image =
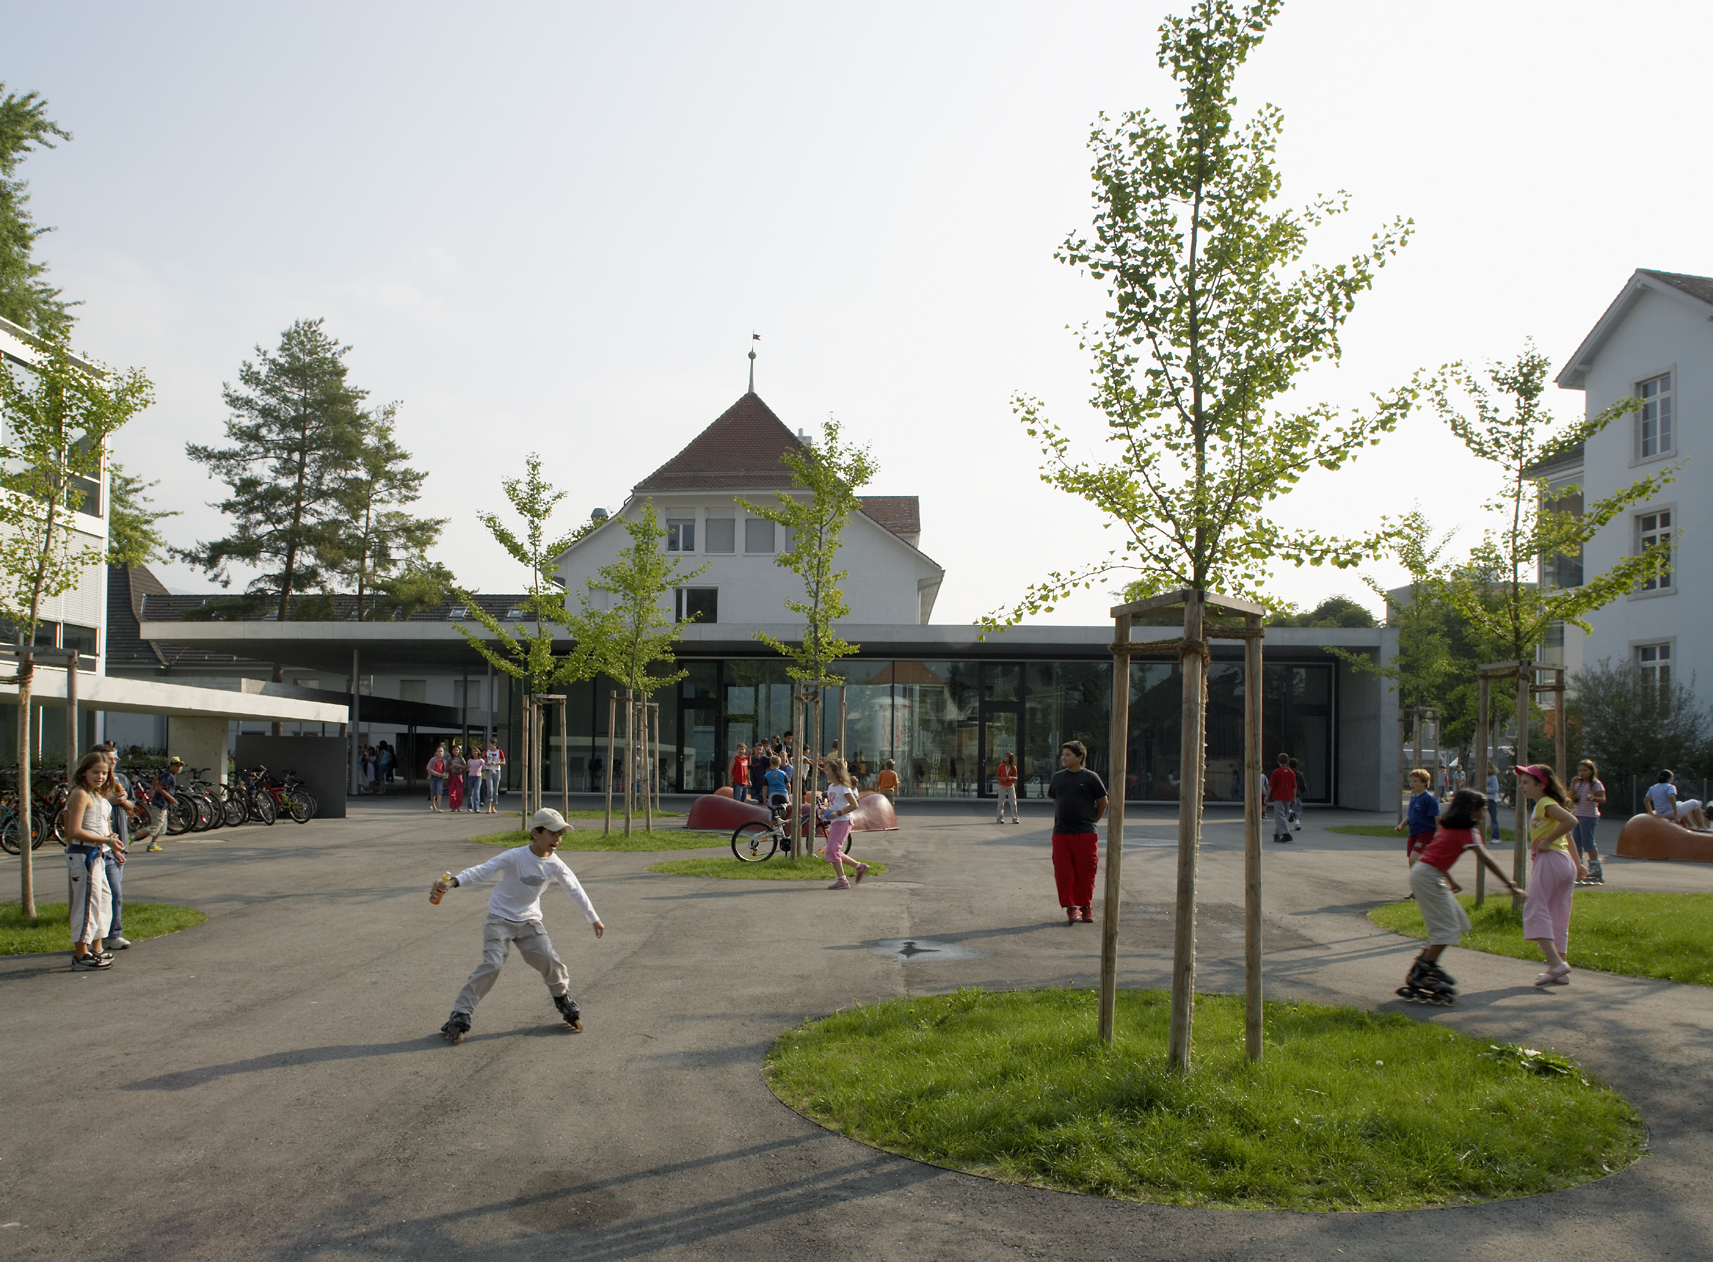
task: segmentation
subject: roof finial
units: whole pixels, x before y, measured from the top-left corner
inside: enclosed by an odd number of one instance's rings
[[[757,356],[753,343],[759,341],[759,334],[752,332],[752,346],[748,354],[748,358],[750,362],[748,392],[754,394],[754,367]]]

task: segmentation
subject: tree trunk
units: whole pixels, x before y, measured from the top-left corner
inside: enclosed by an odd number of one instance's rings
[[[1195,963],[1195,925],[1197,869],[1205,752],[1206,668],[1201,652],[1187,650],[1182,657],[1182,710],[1178,828],[1178,875],[1168,1058],[1170,1066],[1186,1074],[1191,1066]],[[1183,638],[1188,641],[1203,641],[1204,593],[1194,589],[1185,591]],[[1122,784],[1108,791],[1125,792]]]
[[[1532,681],[1532,663],[1518,660],[1516,711],[1518,728],[1514,766],[1519,768],[1527,764],[1529,756],[1529,715],[1530,685]],[[1528,807],[1527,800],[1521,791],[1520,779],[1514,774],[1517,785],[1515,793],[1515,826],[1513,860],[1513,882],[1520,890],[1527,887],[1527,870]],[[1520,909],[1523,901],[1520,896],[1513,896],[1513,907]]]
[[[31,792],[30,721],[31,692],[33,680],[33,659],[26,654],[20,657],[18,701],[18,795],[19,841],[21,857],[21,876],[20,899],[22,912],[25,917],[33,917],[37,914],[34,899],[32,853],[33,826]]]

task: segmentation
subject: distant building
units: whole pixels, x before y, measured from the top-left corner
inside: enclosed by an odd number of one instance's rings
[[[1680,460],[1686,465],[1678,480],[1600,529],[1578,558],[1546,558],[1541,581],[1558,586],[1580,585],[1584,569],[1597,574],[1655,542],[1672,547],[1672,564],[1666,574],[1589,616],[1592,634],[1564,627],[1560,643],[1549,643],[1543,656],[1572,670],[1603,660],[1630,661],[1661,682],[1697,679],[1703,689],[1713,685],[1713,642],[1704,634],[1713,616],[1713,550],[1704,541],[1713,537],[1713,498],[1695,492],[1700,470],[1713,462],[1713,278],[1638,268],[1555,379],[1562,388],[1584,391],[1587,415],[1594,416],[1622,398],[1637,398],[1642,407],[1541,471],[1555,497],[1575,486],[1583,488],[1566,503],[1576,509]]]

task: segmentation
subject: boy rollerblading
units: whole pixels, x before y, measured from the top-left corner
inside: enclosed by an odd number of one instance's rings
[[[480,880],[496,879],[483,929],[483,958],[455,1000],[450,1016],[439,1032],[454,1046],[470,1031],[472,1012],[498,976],[514,942],[527,962],[541,974],[557,1011],[575,1033],[583,1029],[579,1007],[569,996],[569,974],[542,926],[540,901],[548,880],[557,881],[584,913],[599,940],[606,929],[570,868],[555,852],[569,824],[556,810],[542,809],[531,818],[530,845],[510,849],[449,879],[436,880],[433,888],[437,894]]]

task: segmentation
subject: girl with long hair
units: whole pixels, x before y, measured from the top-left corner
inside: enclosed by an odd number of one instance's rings
[[[1526,800],[1534,804],[1530,824],[1531,876],[1523,902],[1524,937],[1539,946],[1549,966],[1536,980],[1536,986],[1567,985],[1571,969],[1565,958],[1574,887],[1588,872],[1578,850],[1573,858],[1566,840],[1576,827],[1576,818],[1566,807],[1568,796],[1551,767],[1539,764],[1517,768],[1517,785]]]
[[[1573,836],[1575,845],[1584,858],[1587,872],[1584,883],[1591,885],[1603,884],[1603,866],[1596,848],[1595,832],[1600,816],[1600,806],[1608,800],[1605,787],[1598,777],[1596,764],[1591,759],[1583,759],[1578,764],[1577,773],[1570,786],[1570,794],[1573,800],[1571,810],[1577,821]]]
[[[846,889],[861,881],[870,869],[868,864],[852,860],[856,870],[854,881],[846,877],[844,848],[854,822],[850,817],[858,806],[858,794],[852,782],[847,765],[842,759],[830,758],[824,763],[829,782],[827,816],[829,823],[825,852],[838,877],[828,889]]]
[[[71,886],[70,919],[73,943],[73,968],[82,970],[107,968],[114,956],[101,946],[111,927],[111,891],[106,878],[105,850],[113,844],[112,825],[111,770],[104,750],[86,754],[76,767],[64,816],[66,851]]]

